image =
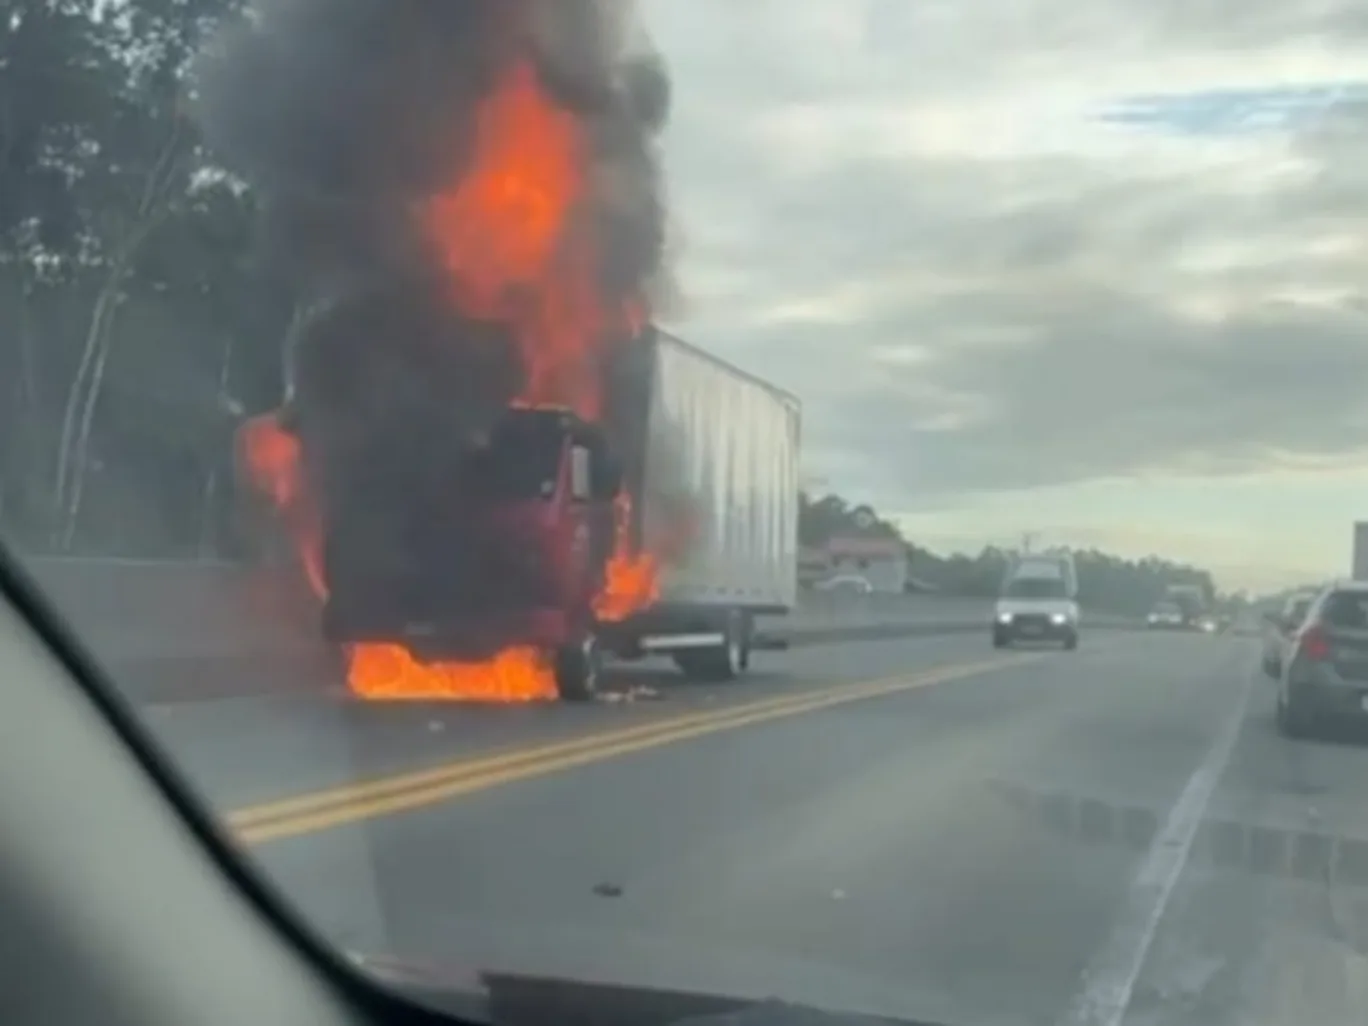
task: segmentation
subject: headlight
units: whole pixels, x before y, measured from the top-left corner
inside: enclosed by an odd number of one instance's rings
[[[1067,616],[1062,613],[1056,613],[1051,616],[1052,623],[1056,625],[1063,625],[1067,620]]]
[[[1002,612],[997,615],[998,622],[1003,623],[1010,623],[1012,619],[1012,614],[1009,612]]]

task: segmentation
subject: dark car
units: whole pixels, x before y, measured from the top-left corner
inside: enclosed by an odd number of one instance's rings
[[[1288,736],[1306,736],[1318,725],[1329,721],[1368,720],[1368,581],[1331,587],[1312,603],[1306,617],[1289,642],[1280,677],[1277,701],[1277,721],[1280,732]]]
[[[1262,665],[1266,674],[1275,678],[1281,675],[1285,652],[1295,639],[1297,630],[1301,627],[1316,597],[1315,593],[1303,592],[1289,597],[1281,611],[1268,617],[1264,639]]]

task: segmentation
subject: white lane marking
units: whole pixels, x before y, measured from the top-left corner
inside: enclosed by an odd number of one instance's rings
[[[1062,1021],[1063,1026],[1121,1026],[1138,977],[1175,886],[1188,859],[1196,833],[1215,788],[1226,767],[1243,722],[1254,677],[1253,672],[1246,672],[1244,685],[1236,705],[1200,765],[1196,768],[1155,838],[1127,894],[1127,899],[1107,944],[1097,951],[1084,973],[1082,987]]]

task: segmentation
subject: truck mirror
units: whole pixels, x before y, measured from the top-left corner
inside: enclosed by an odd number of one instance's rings
[[[570,456],[570,486],[571,498],[576,501],[588,501],[591,497],[590,453],[586,447],[576,445],[571,447]]]

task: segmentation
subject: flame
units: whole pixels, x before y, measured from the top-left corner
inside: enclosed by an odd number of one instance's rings
[[[477,112],[471,161],[451,188],[424,203],[418,213],[449,281],[452,301],[465,315],[510,326],[522,357],[527,384],[514,405],[559,405],[590,421],[602,416],[598,351],[613,333],[639,329],[649,315],[642,299],[609,304],[598,284],[598,254],[586,208],[591,152],[583,123],[548,95],[531,60],[513,60]],[[348,682],[353,693],[363,698],[528,701],[555,698],[554,674],[547,656],[528,647],[512,647],[483,662],[420,663],[403,645],[366,643],[348,647]],[[652,556],[631,551],[630,500],[624,496],[616,504],[616,541],[593,612],[602,620],[620,620],[658,597],[658,565]],[[301,485],[298,443],[276,426],[274,433],[261,428],[246,439],[260,486],[289,517],[291,508],[311,509]],[[318,561],[318,518],[295,514],[302,527],[296,532],[316,592],[327,594]]]
[[[455,188],[428,202],[424,221],[449,277],[455,302],[468,315],[512,326],[528,379],[521,400],[534,405],[564,405],[588,420],[599,417],[601,405],[594,354],[610,322],[596,284],[597,260],[588,225],[577,215],[586,192],[589,151],[582,124],[547,95],[530,60],[514,60],[476,116],[473,161]]]
[[[402,646],[390,644],[364,644],[352,646],[349,656],[349,683],[353,692],[361,698],[384,700],[446,700],[457,699],[497,702],[526,702],[556,698],[554,677],[547,658],[533,649],[524,647],[508,648],[486,662],[421,664]]]
[[[614,551],[606,567],[604,585],[594,601],[594,613],[602,621],[619,621],[653,602],[659,596],[659,567],[655,558],[648,552],[633,552],[630,535],[631,500],[624,492],[616,501],[616,538]]]
[[[322,598],[328,593],[322,568],[321,527],[316,509],[305,488],[299,439],[281,427],[277,416],[268,414],[250,419],[241,426],[238,438],[242,457],[249,479],[257,490],[269,498],[282,517],[294,540],[306,578],[315,594]]]

